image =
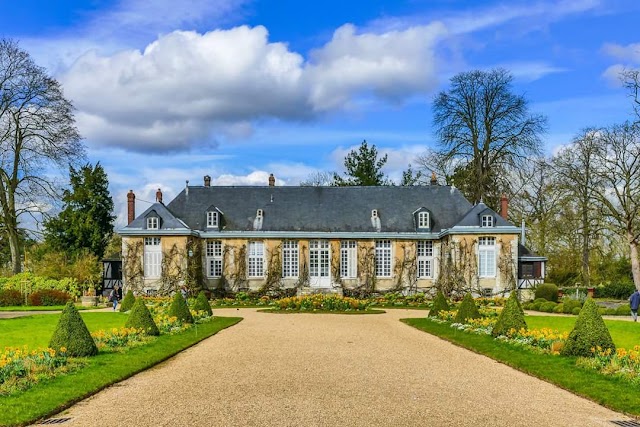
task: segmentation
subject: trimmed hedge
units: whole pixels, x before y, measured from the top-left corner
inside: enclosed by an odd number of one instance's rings
[[[132,309],[136,300],[136,299],[132,291],[133,290],[128,290],[123,299],[122,300],[120,307],[120,312],[124,312],[128,311]]]
[[[20,306],[24,304],[24,299],[20,291],[12,289],[8,289],[4,290],[0,290],[0,306]]]
[[[588,298],[585,302],[579,314],[574,327],[564,345],[561,354],[571,356],[593,357],[594,355],[591,349],[599,347],[603,350],[610,349],[615,352],[615,346],[607,327],[598,311],[597,305],[592,298]]]
[[[43,289],[30,294],[28,297],[28,301],[29,305],[34,306],[47,306],[64,305],[73,298],[68,292],[52,289]]]
[[[549,313],[553,312],[553,311],[557,305],[555,302],[550,301],[540,305],[540,311]]]
[[[134,303],[126,323],[124,327],[131,328],[143,329],[144,333],[148,335],[158,336],[160,333],[158,328],[144,302],[143,298],[138,298]]]
[[[549,301],[558,302],[558,288],[555,284],[549,283],[544,283],[536,287],[535,292],[535,299],[543,298]]]
[[[94,355],[98,353],[97,347],[85,323],[71,301],[66,304],[49,344],[49,347],[58,351],[65,346],[67,355],[74,357],[82,357]]]
[[[459,307],[455,317],[454,322],[459,323],[465,323],[467,319],[472,319],[481,318],[480,314],[473,298],[471,294],[467,293],[464,297]]]
[[[171,303],[169,310],[169,316],[175,317],[179,320],[185,323],[193,323],[194,321],[193,317],[190,312],[187,304],[185,300],[182,296],[180,292],[176,292]]]
[[[569,298],[565,298],[562,300],[563,308],[563,313],[568,314],[578,314],[583,304],[578,300],[573,299]]]
[[[502,335],[507,335],[510,329],[514,329],[517,331],[523,328],[526,330],[528,327],[525,320],[523,311],[517,296],[517,292],[513,291],[507,300],[505,306],[501,312],[496,323],[493,328],[492,335],[495,337]]]
[[[210,316],[213,314],[212,309],[204,291],[200,291],[194,303],[193,308],[196,311],[205,311]]]
[[[439,312],[444,311],[449,311],[450,307],[442,291],[438,291],[435,298],[434,298],[432,306],[428,314],[428,317],[432,317],[437,316]]]

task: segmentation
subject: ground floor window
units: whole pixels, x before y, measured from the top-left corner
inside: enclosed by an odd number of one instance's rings
[[[392,265],[392,248],[390,240],[379,240],[375,242],[375,251],[376,273],[376,277],[391,277]]]
[[[478,243],[479,248],[478,253],[478,269],[480,277],[496,277],[496,256],[495,237],[480,237]]]
[[[429,241],[419,241],[417,244],[417,248],[418,278],[433,278],[433,242]]]
[[[299,271],[299,248],[298,241],[286,240],[282,242],[282,277],[287,278],[294,278],[298,277]]]
[[[211,278],[216,278],[222,276],[223,255],[222,248],[222,241],[207,241],[206,250],[206,254],[207,276]]]
[[[253,241],[249,243],[248,258],[248,277],[263,277],[264,273],[264,246],[263,242],[259,241]]]
[[[161,248],[161,241],[159,237],[148,237],[144,239],[144,251],[143,266],[145,278],[159,278],[161,275],[162,253]]]
[[[342,278],[357,278],[357,242],[351,240],[349,241],[341,241],[341,257],[340,270]]]

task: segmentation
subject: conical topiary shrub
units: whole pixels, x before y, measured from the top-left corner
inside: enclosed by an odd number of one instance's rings
[[[210,317],[212,314],[212,309],[204,291],[201,291],[198,295],[194,303],[193,308],[196,311],[206,311]]]
[[[144,302],[143,298],[137,298],[128,317],[125,327],[132,328],[143,329],[144,333],[148,335],[152,335],[156,336],[160,334],[159,330],[150,313]]]
[[[507,300],[505,306],[501,312],[495,325],[492,331],[492,335],[495,337],[502,335],[507,335],[512,328],[517,331],[523,328],[526,330],[528,327],[525,320],[523,311],[519,303],[516,291],[512,291],[511,294]]]
[[[481,316],[476,305],[474,300],[470,293],[467,293],[464,297],[459,307],[454,320],[455,323],[464,323],[470,319],[480,318]]]
[[[125,312],[131,310],[136,300],[132,290],[128,290],[123,299],[120,308],[120,312]]]
[[[67,355],[74,357],[82,357],[94,355],[98,353],[98,349],[87,327],[82,318],[74,306],[73,302],[69,301],[63,311],[50,341],[49,347],[56,350],[60,350],[60,348],[65,347]]]
[[[171,304],[169,310],[169,316],[177,317],[177,319],[185,323],[193,323],[194,321],[187,304],[185,300],[182,296],[180,292],[176,292],[174,296]]]
[[[595,356],[591,349],[599,346],[603,350],[610,349],[615,352],[615,346],[607,327],[598,311],[597,305],[592,298],[588,298],[585,302],[579,314],[574,327],[569,336],[561,352],[562,355],[590,357]]]
[[[434,317],[438,315],[442,311],[446,311],[450,310],[449,305],[442,291],[438,291],[433,301],[432,306],[428,314],[428,317]]]

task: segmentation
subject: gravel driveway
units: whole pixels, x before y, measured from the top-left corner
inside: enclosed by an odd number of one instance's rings
[[[400,317],[425,317],[426,311],[390,310],[384,315],[349,315],[279,314],[259,313],[252,309],[215,310],[216,315],[245,317],[240,324],[223,331],[160,365],[109,388],[71,408],[59,417],[71,417],[65,426],[408,426],[604,426],[613,427],[612,421],[628,418],[487,358],[457,347],[399,322]]]

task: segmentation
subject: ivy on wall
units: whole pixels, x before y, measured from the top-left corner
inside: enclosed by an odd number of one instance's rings
[[[143,254],[143,242],[140,240],[134,240],[124,242],[123,261],[123,272],[124,282],[128,289],[132,290],[135,294],[139,294],[142,290],[144,283]]]

